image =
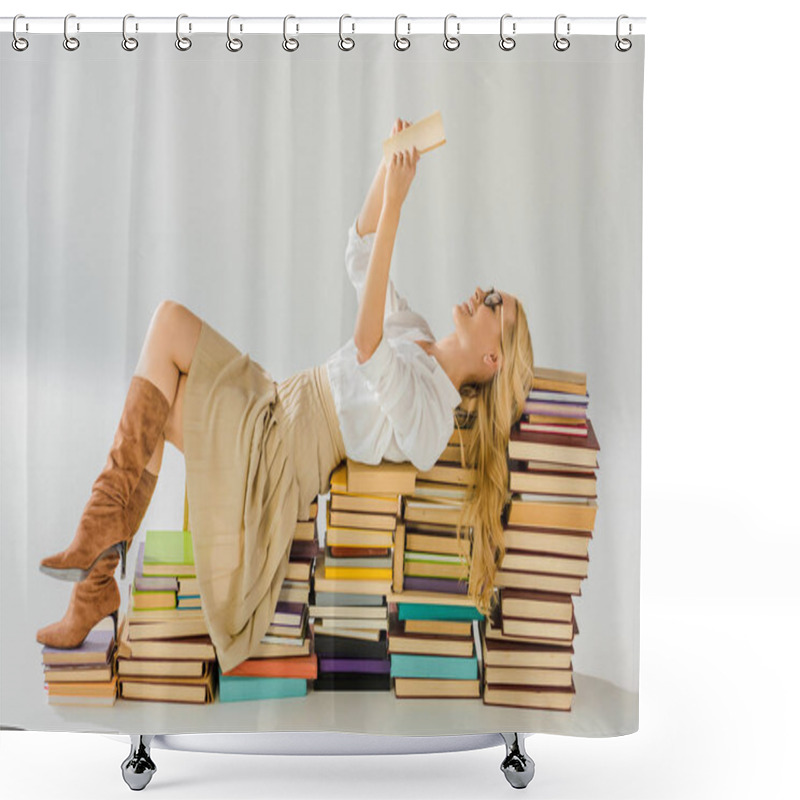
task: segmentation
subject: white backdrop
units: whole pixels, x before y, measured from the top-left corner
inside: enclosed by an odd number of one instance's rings
[[[542,797],[707,797],[710,791],[732,797],[789,797],[795,787],[792,769],[798,690],[790,681],[800,600],[792,573],[799,554],[796,522],[785,519],[779,503],[764,505],[761,498],[791,497],[799,475],[792,453],[798,443],[796,429],[771,437],[730,433],[742,428],[745,369],[782,377],[780,386],[791,399],[797,387],[790,346],[798,340],[795,309],[798,286],[793,228],[796,218],[797,140],[800,136],[789,99],[794,52],[762,37],[763,23],[782,36],[798,27],[798,11],[773,1],[747,16],[747,6],[726,6],[726,16],[710,20],[688,2],[639,4],[638,8],[575,1],[568,10],[575,15],[648,14],[645,118],[643,520],[641,730],[636,736],[604,741],[535,737],[529,748],[539,765],[532,790]],[[296,782],[296,761],[157,753],[162,793],[170,797],[222,797],[231,783],[241,797],[258,797],[269,787],[277,794],[372,796],[394,778],[397,796],[435,794],[453,785],[454,773],[471,777],[458,787],[461,797],[494,797],[509,790],[496,771],[500,751],[427,757],[304,760],[304,781]],[[106,797],[123,754],[117,744],[100,740],[91,754],[82,736],[2,733],[0,754],[6,778],[19,781],[17,794],[34,797],[58,790],[62,797]],[[675,385],[700,387],[717,400],[716,428],[675,399]],[[129,9],[86,2],[81,14],[128,13]],[[501,12],[465,0],[457,11],[464,16]],[[97,767],[75,786],[63,775],[85,763]],[[171,14],[184,9],[141,3],[134,13]],[[332,13],[320,3],[305,2],[290,13]],[[60,4],[39,2],[36,13],[66,14]],[[424,13],[443,15],[454,9],[431,1]],[[367,5],[354,3],[346,10],[357,15]],[[53,762],[51,770],[41,770],[42,754]],[[561,12],[548,4],[534,13]],[[779,681],[763,681],[777,667]],[[244,1],[234,11],[248,14]],[[400,13],[387,5],[382,14]]]

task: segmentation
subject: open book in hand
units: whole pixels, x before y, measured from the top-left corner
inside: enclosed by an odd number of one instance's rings
[[[396,151],[410,150],[416,146],[420,155],[444,144],[446,140],[444,134],[441,112],[437,111],[431,115],[411,125],[383,141],[383,152],[385,160],[389,160]]]

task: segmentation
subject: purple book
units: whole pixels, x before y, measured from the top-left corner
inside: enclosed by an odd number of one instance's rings
[[[91,630],[79,647],[73,648],[56,648],[44,645],[41,651],[44,664],[48,666],[52,664],[81,666],[90,663],[97,663],[104,664],[108,662],[113,645],[113,630]]]
[[[311,559],[321,554],[322,551],[317,540],[293,540],[291,545],[290,556],[290,561],[306,559]]]
[[[403,580],[403,589],[409,591],[415,591],[436,592],[448,594],[468,595],[468,583],[454,579],[438,578],[430,578],[405,576]]]
[[[307,606],[307,604],[295,602],[278,601],[272,623],[275,624],[295,626],[300,624],[304,615],[304,610]]]
[[[138,591],[178,591],[178,580],[176,577],[164,576],[149,576],[145,577],[143,574],[145,545],[143,541],[139,546],[133,584],[134,589]]]
[[[391,666],[391,660],[375,659],[333,658],[319,657],[319,671],[328,673],[343,672],[361,673],[382,674],[389,674]]]

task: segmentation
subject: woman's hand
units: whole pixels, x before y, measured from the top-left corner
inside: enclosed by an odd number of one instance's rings
[[[416,165],[419,159],[419,154],[415,145],[411,150],[398,151],[393,154],[387,165],[384,187],[384,207],[399,209],[405,200],[410,186],[416,174]]]
[[[406,128],[413,124],[407,120],[404,120],[398,117],[394,122],[390,137],[395,135]]]

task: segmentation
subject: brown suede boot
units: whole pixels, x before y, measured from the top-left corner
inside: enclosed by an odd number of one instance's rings
[[[93,484],[91,496],[84,509],[74,539],[67,549],[41,561],[40,570],[46,574],[64,580],[81,581],[87,578],[91,569],[99,560],[116,552],[122,556],[121,576],[124,580],[129,531],[127,526],[126,507],[162,434],[170,408],[170,402],[154,384],[145,378],[133,375],[119,425],[104,469]]]
[[[116,552],[99,561],[91,571],[88,578],[75,584],[67,611],[62,619],[39,630],[36,637],[39,643],[55,648],[70,649],[79,647],[92,628],[107,615],[111,615],[114,622],[114,639],[116,643],[120,596],[114,573],[120,557]],[[157,477],[145,469],[127,508],[128,530],[132,541],[140,525],[156,485]]]

